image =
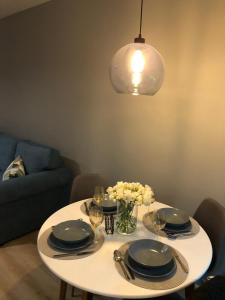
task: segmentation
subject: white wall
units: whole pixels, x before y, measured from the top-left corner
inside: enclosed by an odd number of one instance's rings
[[[143,34],[147,41],[157,48],[164,57],[166,65],[166,77],[162,88],[154,97],[122,95],[116,94],[111,87],[108,76],[108,67],[113,54],[122,46],[132,41],[138,32],[139,0],[56,0],[0,21],[0,130],[20,137],[27,138],[56,147],[66,156],[80,164],[82,172],[98,172],[104,175],[113,183],[117,180],[131,180],[151,184],[159,200],[181,207],[192,212],[204,197],[214,197],[225,205],[225,123],[224,119],[225,103],[225,5],[223,0],[170,0],[144,1],[144,15]]]

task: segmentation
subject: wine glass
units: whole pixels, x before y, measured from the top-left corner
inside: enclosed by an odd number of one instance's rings
[[[157,235],[158,235],[159,241],[160,239],[160,231],[163,230],[166,224],[166,220],[164,216],[164,213],[161,211],[160,213],[158,210],[153,212],[153,226]]]
[[[104,187],[102,186],[96,186],[95,189],[93,198],[95,203],[98,205],[102,205],[101,204],[103,201],[105,196],[104,193]]]
[[[103,211],[101,206],[96,205],[92,205],[89,210],[89,218],[91,223],[93,227],[95,232],[96,232],[97,227],[101,225],[103,221],[104,217]]]

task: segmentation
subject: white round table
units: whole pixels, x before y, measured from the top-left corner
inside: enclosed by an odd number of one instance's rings
[[[45,255],[39,251],[40,256],[47,267],[58,277],[65,282],[76,287],[88,292],[105,296],[123,298],[149,298],[169,294],[184,288],[190,285],[201,277],[207,270],[210,264],[212,257],[212,247],[209,239],[205,231],[201,228],[197,235],[182,239],[171,240],[165,237],[161,237],[161,241],[173,247],[181,252],[186,259],[189,265],[189,273],[186,279],[182,284],[175,288],[167,290],[151,290],[138,287],[122,278],[116,269],[113,257],[113,251],[119,248],[122,244],[132,240],[147,238],[155,238],[155,235],[147,230],[141,221],[143,216],[147,211],[146,206],[140,206],[138,212],[138,218],[139,220],[136,232],[128,236],[121,235],[117,233],[107,236],[105,233],[105,242],[99,251],[87,257],[79,259],[63,260],[52,258]],[[79,201],[63,208],[56,212],[48,218],[41,228],[39,234],[38,239],[44,231],[54,225],[66,220],[82,218],[84,221],[89,222],[89,218],[81,211],[80,207],[83,201]],[[167,206],[155,201],[151,206],[151,210]]]

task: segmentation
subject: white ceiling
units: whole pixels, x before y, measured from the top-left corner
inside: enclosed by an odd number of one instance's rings
[[[18,12],[21,11],[22,11],[31,7],[39,5],[46,2],[51,1],[49,0],[0,0],[0,19]]]

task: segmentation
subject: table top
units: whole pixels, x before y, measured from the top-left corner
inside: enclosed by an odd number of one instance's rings
[[[129,241],[146,238],[154,239],[155,235],[146,229],[142,222],[142,217],[147,211],[147,207],[141,205],[138,209],[138,219],[137,230],[133,234],[126,236],[115,233],[112,235],[105,235],[105,242],[99,251],[87,257],[79,259],[63,260],[52,258],[45,255],[39,251],[39,253],[43,261],[47,266],[56,276],[75,287],[97,294],[105,296],[123,298],[149,298],[169,294],[184,288],[199,279],[207,270],[210,264],[212,257],[212,247],[209,239],[202,227],[197,234],[188,238],[182,239],[171,240],[165,237],[160,237],[160,241],[172,246],[183,254],[189,265],[189,273],[185,281],[179,286],[175,288],[167,290],[151,290],[138,287],[122,278],[116,269],[113,257],[113,251],[118,248],[123,244]],[[38,239],[45,230],[63,221],[80,218],[89,223],[89,217],[84,214],[80,208],[83,200],[69,205],[59,210],[49,217],[42,226],[39,233]],[[167,207],[163,203],[155,202],[151,205],[150,210],[158,209],[162,207]],[[101,226],[103,231],[104,225]]]

